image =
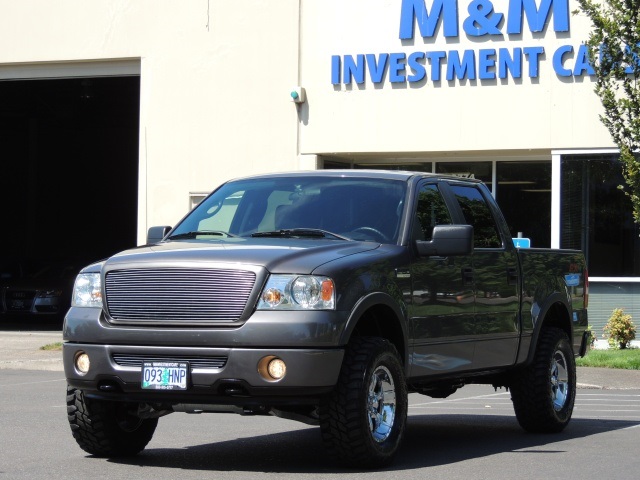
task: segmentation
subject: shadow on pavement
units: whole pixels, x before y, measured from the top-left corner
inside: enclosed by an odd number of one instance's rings
[[[565,440],[580,438],[639,425],[634,421],[584,419],[573,419],[565,431],[559,434],[530,434],[523,431],[513,416],[432,415],[410,416],[404,443],[393,465],[381,471],[401,471],[456,463],[506,452],[553,454],[561,451],[555,445]],[[137,457],[126,459],[110,459],[115,463],[192,470],[303,473],[353,473],[357,471],[343,468],[335,461],[328,459],[321,441],[319,428],[308,428],[302,430],[252,437],[175,449],[147,449]],[[212,420],[212,437],[215,436],[215,420]]]

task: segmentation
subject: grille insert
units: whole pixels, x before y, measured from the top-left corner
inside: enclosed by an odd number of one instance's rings
[[[188,362],[191,369],[221,369],[227,364],[227,356],[211,356],[209,357],[197,355],[155,355],[133,354],[125,354],[115,353],[111,355],[114,361],[118,366],[142,368],[142,364],[146,361],[151,362]]]
[[[237,322],[243,313],[256,281],[256,274],[252,271],[220,269],[162,268],[160,269],[144,269],[116,270],[107,273],[105,282],[106,302],[110,316],[118,323],[142,324],[193,325]]]

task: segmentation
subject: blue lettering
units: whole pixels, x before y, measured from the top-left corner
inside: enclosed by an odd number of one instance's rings
[[[408,64],[414,74],[408,76],[407,79],[410,82],[416,82],[420,81],[424,79],[426,75],[426,70],[424,65],[419,61],[426,58],[425,53],[423,52],[415,52],[408,56]]]
[[[544,47],[524,47],[523,51],[529,63],[529,78],[538,78],[540,55],[544,54]]]
[[[344,83],[347,84],[351,83],[353,78],[358,85],[364,83],[365,77],[365,56],[361,54],[356,56],[357,60],[355,62],[351,55],[345,55],[343,61],[343,75]]]
[[[498,75],[501,80],[507,77],[507,72],[511,73],[512,79],[521,78],[522,54],[522,48],[514,48],[513,52],[513,56],[511,56],[508,49],[504,48],[499,48]]]
[[[557,75],[564,77],[568,77],[572,74],[571,70],[564,68],[563,64],[564,60],[564,56],[573,52],[573,47],[569,45],[565,45],[558,48],[555,52],[553,58],[553,67]]]
[[[331,82],[333,85],[337,85],[341,83],[340,68],[341,70],[341,57],[337,55],[333,55],[331,59]]]
[[[381,83],[384,75],[384,73],[389,55],[385,53],[379,55],[379,59],[380,60],[376,61],[376,56],[372,54],[366,54],[366,61],[372,83]]]
[[[490,0],[473,0],[468,7],[469,16],[463,23],[463,27],[466,33],[470,36],[497,35],[501,35],[501,31],[498,27],[504,16],[502,13],[494,13],[494,6]]]
[[[568,0],[541,0],[540,5],[540,9],[537,8],[535,0],[510,0],[508,13],[507,30],[507,34],[518,34],[522,33],[523,23],[523,10],[524,12],[531,32],[542,32],[547,23],[553,6],[553,23],[555,32],[565,32],[569,31],[569,13]]]
[[[582,76],[585,72],[589,75],[595,75],[595,72],[590,62],[589,54],[587,46],[581,43],[576,58],[576,62],[574,66],[573,75],[576,76]]]
[[[446,56],[446,52],[442,51],[434,51],[432,52],[427,52],[426,56],[429,60],[431,64],[431,77],[432,81],[436,82],[441,80],[440,76],[441,68],[441,62]]]
[[[458,9],[457,0],[433,0],[431,13],[429,13],[424,0],[402,0],[401,9],[400,28],[399,39],[414,39],[414,26],[417,21],[421,36],[425,38],[433,37],[436,29],[439,22],[442,21],[444,33],[445,37],[458,37]]]
[[[460,60],[459,51],[449,51],[447,63],[447,71],[446,78],[449,82],[454,79],[454,76],[460,80],[467,78],[472,80],[476,78],[475,67],[475,58],[473,50],[464,50],[462,61]]]
[[[391,83],[398,83],[405,82],[405,77],[404,73],[406,68],[405,62],[406,56],[404,53],[392,53],[390,57],[389,78]]]
[[[493,49],[479,49],[478,75],[481,80],[486,79],[496,79],[495,68],[495,62],[496,51]]]

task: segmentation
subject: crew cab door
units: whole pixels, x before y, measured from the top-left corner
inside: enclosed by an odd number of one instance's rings
[[[509,231],[487,188],[480,184],[448,182],[448,188],[455,199],[463,215],[463,222],[474,227],[474,249],[471,261],[471,270],[467,273],[468,281],[472,283],[475,311],[475,318],[471,328],[467,332],[475,347],[473,361],[473,368],[484,368],[510,365],[515,362],[519,341],[519,330],[518,263],[516,250],[510,237],[505,232]]]
[[[411,376],[415,378],[471,369],[474,358],[474,346],[472,334],[475,322],[474,289],[472,278],[465,275],[473,270],[472,255],[420,255],[416,250],[410,267],[411,289],[411,300],[408,305],[412,342],[411,365]],[[411,245],[416,248],[416,241],[431,241],[434,228],[439,225],[449,225],[455,223],[450,208],[456,204],[451,194],[448,205],[440,188],[443,184],[424,180],[417,188],[412,226]]]

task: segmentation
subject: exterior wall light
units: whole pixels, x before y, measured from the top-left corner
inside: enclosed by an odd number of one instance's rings
[[[291,99],[294,103],[304,103],[306,100],[306,95],[305,90],[303,87],[297,86],[295,87],[294,87],[290,93]]]

